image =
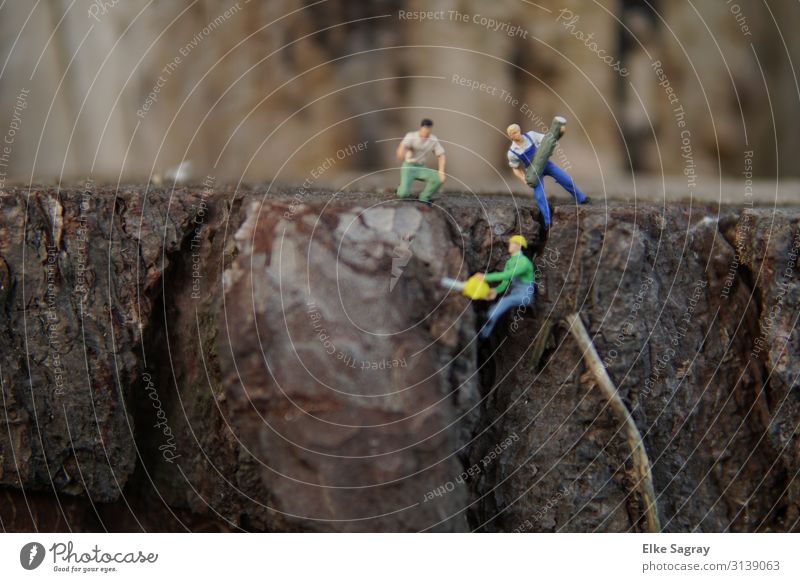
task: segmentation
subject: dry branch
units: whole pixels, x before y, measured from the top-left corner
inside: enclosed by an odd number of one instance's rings
[[[574,313],[566,317],[570,331],[582,350],[584,359],[589,369],[596,379],[597,383],[610,403],[613,414],[625,425],[626,436],[631,452],[636,482],[635,486],[639,490],[644,504],[649,532],[657,532],[661,530],[655,498],[650,465],[641,436],[626,406],[622,401],[616,388],[612,382],[578,314]]]

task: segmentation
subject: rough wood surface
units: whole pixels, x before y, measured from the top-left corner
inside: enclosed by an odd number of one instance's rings
[[[541,325],[578,311],[647,448],[663,531],[797,531],[800,403],[797,397],[800,295],[797,260],[798,211],[613,204],[588,208],[557,204],[545,248],[529,202],[500,196],[440,195],[432,209],[371,192],[347,193],[187,188],[176,190],[120,189],[7,190],[0,193],[0,523],[5,530],[114,531],[636,531],[648,529],[645,509],[625,466],[631,450],[617,435],[619,421],[581,380],[582,350],[556,326],[551,341],[536,344]],[[506,262],[506,237],[521,232],[528,238],[537,267],[536,309],[500,323],[488,347],[478,350],[473,339],[486,309],[438,287],[438,279],[498,269]],[[412,252],[392,290],[393,259]],[[314,323],[322,321],[335,348],[333,355]],[[389,367],[388,356],[405,358],[406,365]],[[531,357],[536,345],[542,350],[538,368]]]
[[[650,463],[639,431],[627,408],[621,399],[616,388],[609,377],[595,348],[578,314],[570,314],[565,317],[571,333],[583,351],[583,358],[595,379],[596,385],[600,388],[618,420],[624,427],[635,477],[635,486],[641,494],[647,520],[649,533],[661,532],[661,528],[652,480]]]

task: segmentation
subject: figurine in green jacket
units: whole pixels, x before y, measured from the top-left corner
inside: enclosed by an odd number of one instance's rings
[[[488,299],[495,299],[498,293],[506,292],[504,296],[491,307],[486,323],[479,333],[480,339],[487,339],[490,335],[500,318],[507,312],[515,308],[524,310],[532,301],[535,284],[535,276],[533,263],[522,252],[522,248],[527,248],[527,240],[520,235],[510,237],[508,249],[510,256],[505,265],[503,271],[486,274],[482,276],[485,281],[491,283],[500,282],[498,286],[490,291]]]

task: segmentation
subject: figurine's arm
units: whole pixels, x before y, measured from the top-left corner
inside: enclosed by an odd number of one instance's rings
[[[527,180],[525,176],[525,172],[519,167],[513,167],[512,171],[516,177],[518,177],[527,187]]]
[[[500,271],[496,273],[486,273],[482,279],[488,283],[501,283],[497,286],[497,290],[501,293],[505,290],[514,273],[513,269],[509,271]]]
[[[524,169],[520,167],[520,162],[518,158],[510,148],[507,154],[507,160],[513,174],[525,184],[527,185]]]
[[[508,286],[513,275],[513,272],[509,273],[506,279],[506,271],[501,272],[487,273],[476,273],[474,276],[489,283],[501,281],[497,287],[490,289],[487,298],[489,300],[495,299],[498,293],[502,293]]]
[[[438,162],[438,175],[440,182],[444,182],[446,178],[445,171],[445,166],[446,162],[445,151],[438,138],[434,138],[433,145],[433,152],[437,158]]]
[[[486,299],[490,300],[494,300],[496,298],[498,291],[502,292],[508,284],[507,280],[506,282],[500,283],[502,284],[495,288],[490,288]],[[476,273],[473,277],[486,282],[493,280],[494,276],[501,273]]]
[[[506,265],[503,271],[484,274],[484,280],[489,283],[500,283],[494,290],[495,292],[502,293],[508,286],[516,271],[517,263],[510,264],[508,263]]]
[[[404,161],[405,159],[406,151],[405,140],[403,140],[399,145],[396,151],[396,155],[398,160],[400,161]]]
[[[529,278],[534,281],[535,274],[535,270],[532,262],[523,255],[519,254],[512,257],[505,265],[503,271],[490,273],[486,273],[483,278],[487,283],[497,282],[501,283],[495,288],[495,292],[502,293],[516,276],[522,280]]]

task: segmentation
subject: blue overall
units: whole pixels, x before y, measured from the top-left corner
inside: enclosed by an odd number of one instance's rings
[[[489,338],[495,326],[504,314],[513,309],[518,309],[519,317],[523,314],[528,306],[532,303],[535,287],[535,282],[524,283],[513,280],[505,295],[494,304],[492,306],[489,311],[487,320],[485,324],[479,332],[479,337],[484,340]]]
[[[571,177],[552,162],[548,160],[544,168],[543,175],[534,188],[534,196],[538,207],[542,215],[545,229],[549,229],[551,222],[550,212],[543,185],[543,180],[544,176],[548,175],[554,178],[556,182],[571,194],[575,199],[578,204],[582,204],[586,199],[585,195],[578,189]],[[521,155],[511,150],[510,151],[523,163],[525,170],[529,167],[533,160],[537,148],[532,139],[526,134],[522,135],[530,145]]]

